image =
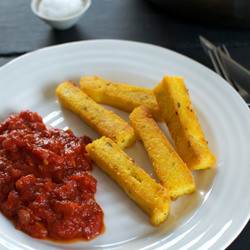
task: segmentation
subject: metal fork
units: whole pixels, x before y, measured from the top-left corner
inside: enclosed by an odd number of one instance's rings
[[[215,46],[206,39],[204,37],[200,36],[200,40],[203,47],[205,51],[208,55],[209,56],[214,68],[216,72],[226,80],[242,97],[246,102],[249,108],[250,106],[250,94],[244,89],[236,82],[230,78],[223,64],[220,54],[223,52],[229,57],[231,58],[231,56],[228,50],[224,44],[218,47]]]

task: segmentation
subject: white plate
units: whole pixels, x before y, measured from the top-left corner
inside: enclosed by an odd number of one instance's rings
[[[0,113],[1,121],[12,113],[18,113],[24,109],[35,111],[42,115],[46,123],[62,129],[69,127],[79,136],[85,134],[94,139],[100,137],[75,115],[60,106],[55,95],[55,89],[58,84],[67,80],[72,80],[78,83],[81,76],[88,76],[97,75],[102,78],[117,82],[148,88],[153,88],[166,74],[170,75],[183,76],[202,127],[209,142],[210,149],[217,157],[217,163],[212,169],[194,172],[197,188],[194,194],[183,197],[172,203],[170,216],[167,221],[158,228],[153,227],[150,223],[148,218],[125,194],[118,186],[96,167],[93,172],[98,181],[97,200],[104,210],[106,229],[105,233],[90,242],[79,242],[68,244],[60,244],[49,241],[33,239],[24,233],[14,229],[13,224],[4,217],[0,216],[0,241],[1,249],[51,249],[179,249],[223,249],[235,239],[249,219],[250,215],[250,191],[249,187],[250,165],[249,161],[250,123],[250,111],[243,101],[231,87],[222,79],[210,70],[190,59],[169,50],[155,46],[140,43],[114,40],[95,40],[68,44],[42,49],[18,58],[0,69],[1,102]],[[153,176],[154,174],[146,153],[141,143],[137,142],[135,146],[125,151],[134,158],[136,162]],[[119,114],[128,122],[128,117],[127,113],[115,110]],[[165,125],[160,123],[161,128],[167,133]]]

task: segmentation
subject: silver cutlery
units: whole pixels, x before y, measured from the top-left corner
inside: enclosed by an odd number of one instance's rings
[[[203,48],[210,58],[212,62],[214,68],[217,73],[221,76],[240,94],[250,108],[250,71],[245,68],[234,60],[231,57],[229,52],[224,44],[220,46],[216,46],[202,36],[199,36],[200,41]]]

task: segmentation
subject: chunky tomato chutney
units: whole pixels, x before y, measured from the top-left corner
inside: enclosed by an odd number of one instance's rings
[[[23,111],[18,115],[12,115],[0,124],[0,208],[4,215],[15,222],[16,228],[21,230],[33,237],[61,240],[66,240],[80,238],[88,240],[101,233],[103,229],[103,212],[101,208],[95,200],[97,180],[89,173],[92,169],[91,160],[85,150],[85,146],[92,141],[89,137],[85,136],[79,138],[75,137],[71,130],[63,131],[44,124],[41,117],[36,113],[29,111]]]

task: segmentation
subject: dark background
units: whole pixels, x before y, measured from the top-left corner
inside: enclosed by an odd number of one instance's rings
[[[158,7],[147,1],[141,0],[92,0],[92,4],[89,9],[76,26],[66,31],[58,31],[53,29],[32,14],[29,0],[0,0],[0,66],[22,54],[35,50],[42,47],[75,41],[91,39],[123,39],[143,42],[161,46],[175,51],[185,55],[197,61],[210,68],[213,68],[210,60],[201,47],[198,36],[202,35],[217,45],[225,44],[230,52],[233,58],[250,70],[250,28],[234,27],[230,24],[222,26],[220,22],[212,22],[213,17],[207,19],[206,24],[200,17],[190,19],[179,16],[177,11],[170,12]],[[239,237],[226,249],[231,250],[241,250],[250,249],[250,240],[248,236],[250,232],[249,222]]]

